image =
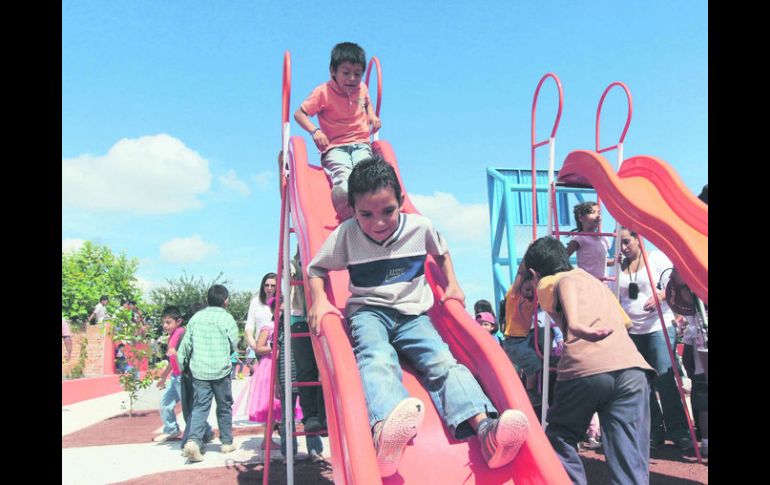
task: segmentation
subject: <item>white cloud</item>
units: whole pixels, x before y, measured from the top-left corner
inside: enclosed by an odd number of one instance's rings
[[[418,210],[432,221],[433,225],[447,237],[450,247],[453,241],[478,242],[489,242],[489,216],[487,204],[461,204],[453,194],[442,192],[434,192],[432,196],[416,194],[409,194],[410,199]]]
[[[62,239],[62,253],[73,253],[79,250],[82,245],[83,245],[85,241],[81,239],[70,238],[68,239]]]
[[[268,190],[273,177],[273,172],[267,171],[263,171],[253,176],[253,180],[261,192]]]
[[[217,253],[218,249],[216,245],[205,242],[200,236],[196,235],[188,238],[175,238],[161,244],[160,249],[160,255],[163,260],[174,263],[179,263],[196,262],[201,261],[211,254]]]
[[[62,203],[87,210],[100,212],[113,211],[148,214],[167,214],[202,206],[198,196],[209,190],[212,177],[208,166],[209,162],[176,138],[164,134],[130,139],[122,139],[112,146],[105,156],[82,155],[78,157],[62,160]]]
[[[138,276],[136,276],[136,285],[141,292],[145,299],[148,299],[150,294],[151,290],[161,285],[156,282],[148,280]]]
[[[247,183],[242,180],[240,180],[234,170],[230,169],[224,176],[219,176],[218,179],[221,184],[227,188],[235,191],[243,196],[248,196],[250,193],[250,189]]]

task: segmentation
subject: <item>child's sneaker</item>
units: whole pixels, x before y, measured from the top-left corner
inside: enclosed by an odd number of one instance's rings
[[[315,450],[311,450],[309,455],[310,457],[310,461],[313,463],[319,463],[324,461],[323,457],[319,452]]]
[[[425,405],[417,398],[410,397],[401,401],[391,412],[386,419],[375,425],[374,434],[374,441],[377,459],[382,477],[387,477],[396,473],[404,450],[408,442],[416,435],[425,413]]]
[[[181,431],[177,431],[176,433],[163,433],[159,435],[154,438],[153,439],[154,442],[162,443],[180,437],[181,433]]]
[[[220,449],[221,453],[229,453],[237,449],[235,445],[231,443],[232,444],[222,444]]]
[[[491,469],[499,468],[511,462],[515,457],[528,435],[529,425],[527,417],[520,410],[505,410],[497,419],[488,418],[480,424],[477,433],[481,446],[482,455]]]
[[[184,448],[184,456],[191,462],[198,462],[203,461],[203,456],[197,443],[193,441],[188,441]]]

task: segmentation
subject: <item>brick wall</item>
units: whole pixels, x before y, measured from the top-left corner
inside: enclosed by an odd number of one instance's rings
[[[72,356],[70,361],[62,364],[62,377],[69,376],[72,367],[79,362],[80,354],[80,343],[83,335],[88,339],[87,350],[87,358],[84,370],[84,377],[95,377],[104,375],[104,365],[105,357],[104,353],[105,339],[101,326],[97,325],[88,325],[84,332],[72,332]],[[66,358],[66,349],[62,340],[61,348],[62,350],[62,359]]]

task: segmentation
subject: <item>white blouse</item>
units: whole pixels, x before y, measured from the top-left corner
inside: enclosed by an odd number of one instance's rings
[[[648,252],[648,261],[653,279],[653,286],[651,286],[645,266],[630,275],[625,272],[621,272],[618,279],[620,287],[619,297],[621,305],[632,321],[632,326],[628,332],[632,334],[647,334],[657,331],[663,331],[657,309],[650,311],[643,310],[643,306],[652,295],[653,290],[657,290],[657,285],[660,280],[661,273],[674,265],[662,252],[655,250]],[[667,327],[672,325],[671,322],[674,318],[674,314],[666,302],[661,299],[661,307]],[[629,299],[628,287],[632,281],[638,285],[639,290],[637,299]],[[672,272],[667,271],[663,279],[662,289],[664,290]],[[636,263],[631,263],[634,267]]]

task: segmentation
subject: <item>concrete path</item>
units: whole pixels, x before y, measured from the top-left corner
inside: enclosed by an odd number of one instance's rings
[[[248,435],[234,435],[234,443],[237,447],[236,451],[226,454],[220,453],[220,444],[218,439],[207,445],[204,461],[190,464],[181,454],[178,440],[167,443],[148,443],[62,448],[62,485],[92,485],[118,482],[155,473],[184,469],[220,467],[242,463],[263,463],[265,453],[261,450],[262,436]],[[125,412],[121,405],[127,398],[125,391],[62,407],[62,436],[69,434]],[[248,379],[233,381],[233,399],[237,404],[239,396],[244,396],[233,415],[233,428],[256,425],[248,421],[245,393],[248,387]],[[141,393],[134,405],[135,410],[157,410],[163,391],[154,386]],[[298,460],[308,458],[304,439],[299,438]],[[208,419],[213,428],[217,428],[214,403]],[[324,456],[330,462],[328,438],[324,437]],[[273,449],[271,453],[272,460],[281,460],[280,450]],[[160,434],[163,424],[159,422],[155,433]],[[281,462],[277,461],[276,466],[283,466]],[[180,425],[184,422],[179,415]]]

